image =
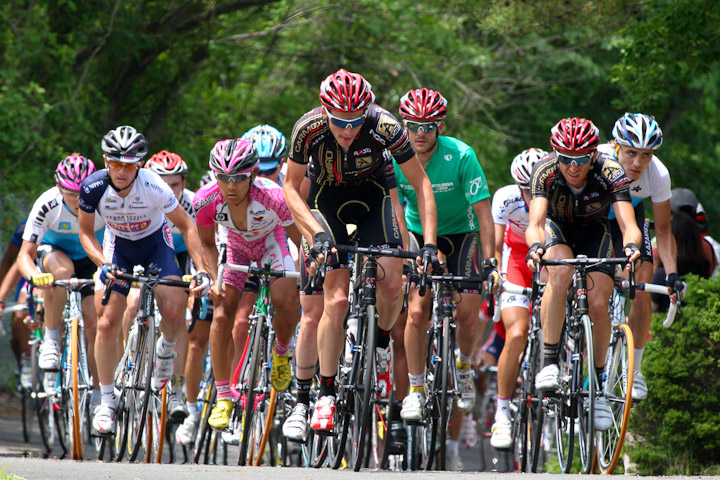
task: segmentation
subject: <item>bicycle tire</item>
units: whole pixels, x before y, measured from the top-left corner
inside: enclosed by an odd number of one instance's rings
[[[624,323],[615,327],[611,340],[605,372],[606,376],[603,390],[611,405],[613,412],[614,425],[607,431],[597,433],[596,441],[598,466],[603,474],[611,474],[619,462],[625,437],[629,423],[630,412],[632,404],[632,373],[634,369],[634,339],[630,327]]]
[[[136,360],[133,367],[132,386],[128,398],[128,446],[130,450],[129,461],[134,462],[139,455],[143,442],[143,434],[147,424],[149,406],[151,402],[152,388],[151,384],[155,355],[156,332],[155,325],[155,320],[153,316],[148,316],[137,344],[139,348],[136,352]]]
[[[354,471],[358,472],[362,466],[364,460],[368,459],[367,445],[372,409],[376,406],[372,398],[376,378],[375,351],[377,340],[377,329],[375,313],[375,306],[371,304],[366,307],[365,317],[366,321],[366,333],[364,337],[363,352],[363,375],[360,376],[363,380],[362,401],[359,407],[359,433],[354,464]]]
[[[265,317],[262,315],[257,318],[255,325],[251,329],[249,338],[251,348],[247,353],[241,377],[242,380],[247,389],[242,410],[242,420],[241,424],[242,434],[240,445],[238,461],[238,465],[246,466],[248,458],[248,449],[250,437],[250,433],[255,406],[256,384],[259,380],[261,363],[259,358],[261,350],[261,344],[264,336],[263,332],[265,324]]]
[[[72,456],[72,460],[83,460],[82,432],[84,426],[82,420],[85,402],[87,401],[87,390],[85,390],[84,401],[81,403],[80,392],[80,379],[81,375],[79,361],[81,349],[81,341],[79,325],[79,318],[73,318],[71,325],[71,362],[72,390],[72,409],[67,409],[70,415],[68,425],[71,426]]]
[[[535,376],[541,370],[543,361],[542,347],[543,341],[542,330],[538,330],[534,343],[534,351],[532,365],[528,373],[528,382],[531,393],[530,397],[529,424],[531,429],[529,433],[530,451],[528,452],[529,468],[531,473],[537,473],[541,457],[543,439],[544,419],[545,411],[543,407],[542,398],[535,389]],[[544,460],[542,463],[544,467]]]
[[[560,390],[558,395],[550,397],[550,403],[551,415],[555,420],[556,449],[559,463],[563,473],[569,473],[572,466],[572,461],[574,450],[575,423],[574,419],[576,398],[571,395],[571,383],[566,380],[572,378],[572,351],[568,342],[569,338],[566,325],[563,329],[560,342],[560,352],[558,364],[560,373]]]
[[[54,420],[52,416],[52,408],[49,397],[45,394],[43,382],[44,375],[37,365],[37,355],[35,352],[33,366],[33,381],[32,394],[35,401],[34,408],[38,423],[41,439],[46,451],[47,457],[51,454],[54,442],[54,429],[52,423]]]
[[[204,447],[207,453],[209,445],[211,428],[208,422],[215,399],[216,391],[212,367],[208,367],[204,373],[203,386],[198,396],[202,405],[200,418],[193,445],[193,463],[198,463]],[[203,459],[203,463],[207,464],[209,460],[207,454]]]
[[[454,357],[454,348],[450,324],[452,321],[452,317],[447,316],[443,318],[442,352],[441,375],[440,418],[439,429],[438,433],[439,437],[439,441],[438,470],[446,470],[446,450],[447,430],[449,418],[453,403],[454,396],[450,395],[450,375],[453,370],[451,362]]]
[[[422,462],[425,470],[430,471],[433,465],[437,451],[436,447],[438,430],[437,429],[437,418],[440,413],[440,409],[438,397],[438,393],[441,387],[441,375],[437,360],[441,360],[441,339],[434,328],[431,328],[428,338],[428,350],[426,360],[426,391],[427,395],[426,404],[426,411],[427,417],[424,419],[419,432],[422,457]]]
[[[576,354],[573,363],[575,390],[583,395],[575,403],[579,420],[578,441],[582,471],[589,474],[592,469],[593,459],[595,452],[595,437],[594,418],[596,394],[598,384],[595,369],[592,324],[589,315],[584,315],[580,318],[583,323],[583,346],[576,337],[575,350]]]
[[[167,414],[168,388],[166,387],[161,390],[160,396],[153,394],[153,411],[151,412],[153,437],[153,442],[148,444],[148,448],[151,454],[149,463],[162,463],[162,459],[165,445],[167,424],[168,423]],[[151,444],[152,448],[149,447]]]
[[[378,467],[383,470],[387,470],[389,468],[390,444],[390,436],[392,424],[396,420],[394,417],[395,391],[395,385],[393,382],[393,388],[390,390],[385,407],[385,413],[384,420],[382,420],[382,426],[385,428],[381,435],[377,435],[378,442],[381,446],[380,453],[380,459]],[[393,357],[391,357],[390,363],[392,366]],[[378,428],[380,428],[381,424],[378,424]]]
[[[358,393],[356,388],[358,375],[360,370],[361,352],[359,348],[352,353],[350,365],[346,363],[343,351],[340,356],[336,384],[336,412],[334,420],[334,432],[324,441],[327,447],[330,466],[334,469],[338,469],[342,466],[351,425],[355,426],[355,422],[352,422],[357,402],[356,397]],[[358,341],[363,337],[365,329],[362,321],[358,323]]]

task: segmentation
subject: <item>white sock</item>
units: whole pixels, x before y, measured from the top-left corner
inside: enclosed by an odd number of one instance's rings
[[[408,374],[410,386],[413,387],[417,387],[424,386],[425,378],[425,373],[423,372],[423,373],[418,375]]]
[[[446,442],[446,455],[459,455],[459,441],[457,440],[448,439]]]
[[[175,342],[167,342],[163,335],[158,341],[156,348],[156,353],[157,355],[165,357],[173,354],[175,346]]]
[[[51,329],[46,327],[45,330],[45,338],[52,341],[58,344],[60,340],[59,335],[59,328]]]
[[[644,347],[641,349],[634,348],[634,371],[640,373],[641,371],[641,367],[644,350]]]
[[[187,406],[190,417],[194,420],[198,419],[200,415],[200,412],[199,407],[197,402],[192,403],[188,402],[186,402],[186,406]]]
[[[509,406],[511,399],[509,398],[503,398],[497,395],[497,407],[495,417],[495,421],[499,422],[502,420],[506,420],[510,421],[511,417],[510,413]]]
[[[100,384],[100,390],[102,398],[101,401],[102,404],[115,408],[117,404],[117,399],[115,395],[115,384],[106,385]]]

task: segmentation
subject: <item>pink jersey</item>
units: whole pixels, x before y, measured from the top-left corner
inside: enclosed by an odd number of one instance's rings
[[[272,181],[258,176],[254,181],[249,193],[249,202],[247,210],[247,230],[239,230],[232,221],[229,208],[222,195],[216,182],[210,182],[197,191],[193,200],[193,208],[197,225],[206,228],[212,227],[214,223],[238,234],[246,241],[253,241],[263,238],[272,232],[278,225],[285,227],[293,223],[293,219],[285,201],[282,188]]]

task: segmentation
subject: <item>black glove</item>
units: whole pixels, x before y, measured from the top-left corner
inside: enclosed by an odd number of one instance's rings
[[[328,251],[334,246],[333,237],[328,233],[323,231],[318,233],[313,236],[313,244],[309,252],[314,261],[317,257],[317,256],[321,254],[325,245]]]
[[[483,282],[487,281],[490,276],[495,272],[496,273],[498,272],[497,267],[497,260],[493,259],[483,261],[483,268],[481,276]]]
[[[680,277],[677,273],[669,273],[666,278],[666,285],[671,288],[671,292],[674,293],[684,294],[686,289],[686,285],[684,281]]]
[[[425,243],[418,253],[418,255],[421,259],[421,264],[427,254],[428,258],[428,262],[431,267],[431,271],[440,271],[441,269],[440,263],[438,257],[438,248],[435,244]]]
[[[545,252],[545,250],[543,244],[539,242],[536,242],[530,247],[526,256],[526,262],[532,260],[531,253],[536,253],[539,257],[543,258],[542,257]],[[538,250],[542,250],[542,253],[538,252]]]
[[[101,266],[99,278],[102,284],[106,283],[107,279],[106,277],[108,273],[114,275],[120,269],[116,264],[112,263],[105,263]]]
[[[627,255],[628,258],[632,257],[635,253],[635,252],[639,252],[639,247],[634,243],[630,242],[623,247],[623,251],[630,249],[631,251],[630,255]]]

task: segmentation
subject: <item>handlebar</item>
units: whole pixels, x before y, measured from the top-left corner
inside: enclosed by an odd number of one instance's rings
[[[660,285],[648,283],[635,283],[635,289],[651,293],[666,295],[671,295],[668,287],[664,285]],[[666,318],[663,322],[663,327],[668,328],[672,325],[680,307],[680,302],[679,299],[677,303],[670,303],[670,304]],[[624,289],[629,289],[629,280],[623,280],[618,282],[620,287]]]
[[[218,271],[218,289],[222,289],[222,277],[221,273],[225,269],[261,276],[265,276],[281,278],[282,277],[297,278],[301,277],[299,272],[280,270],[271,270],[268,265],[261,268],[244,265],[237,265],[226,262],[220,265]]]
[[[147,275],[132,275],[118,271],[117,269],[113,275],[116,279],[126,281],[130,283],[150,283],[154,286],[159,285],[178,287],[185,288],[189,288],[191,282],[186,282],[179,280],[160,278],[155,274],[151,273]],[[112,289],[110,288],[112,284],[112,279],[105,282],[105,291],[101,300],[102,305],[107,305]]]

